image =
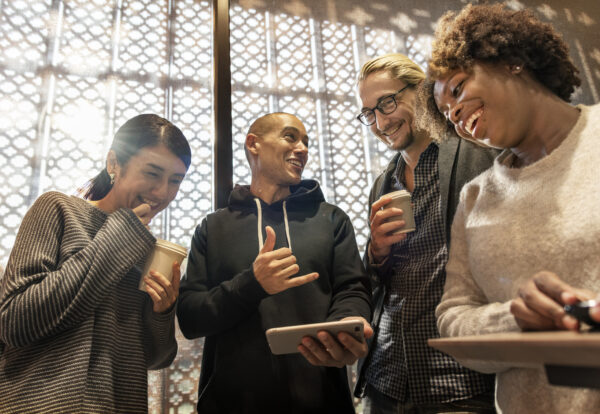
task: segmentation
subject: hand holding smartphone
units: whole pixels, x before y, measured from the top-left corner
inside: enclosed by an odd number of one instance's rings
[[[596,330],[600,329],[600,322],[593,320],[590,316],[589,312],[591,308],[596,306],[600,303],[595,300],[588,300],[569,305],[563,306],[566,313],[574,317],[581,322],[585,323],[591,327]]]
[[[317,332],[322,331],[328,331],[332,336],[337,337],[338,332],[345,332],[352,336],[357,340],[363,342],[364,340],[364,326],[362,321],[358,320],[342,320],[339,321],[299,325],[273,328],[266,330],[266,337],[272,353],[277,355],[293,353],[298,353],[298,345],[300,345],[303,337],[309,336],[317,339]]]

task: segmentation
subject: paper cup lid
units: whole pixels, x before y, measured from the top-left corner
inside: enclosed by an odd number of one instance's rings
[[[187,255],[187,249],[184,247],[174,243],[161,239],[157,239],[156,242],[156,246],[159,246],[163,248],[185,256]]]
[[[397,191],[392,192],[385,194],[385,195],[392,198],[404,197],[409,196],[410,198],[411,194],[408,191],[404,190],[399,190]]]

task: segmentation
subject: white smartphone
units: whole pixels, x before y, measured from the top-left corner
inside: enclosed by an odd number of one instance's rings
[[[319,331],[328,331],[332,336],[336,337],[339,332],[345,332],[351,335],[359,341],[364,342],[364,328],[362,320],[345,320],[339,321],[279,327],[266,330],[266,337],[272,353],[277,355],[284,354],[295,353],[299,352],[297,348],[301,343],[303,337],[308,336],[316,338]]]

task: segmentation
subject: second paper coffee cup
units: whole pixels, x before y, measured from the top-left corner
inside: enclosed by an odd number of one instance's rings
[[[406,233],[414,231],[416,227],[415,224],[411,200],[411,196],[409,192],[405,190],[394,191],[385,195],[393,199],[383,208],[388,208],[392,207],[401,209],[403,210],[403,214],[399,216],[395,216],[388,219],[388,223],[390,221],[404,220],[406,224],[404,227],[394,232],[393,234],[397,234]]]
[[[187,255],[187,249],[177,244],[161,239],[157,239],[155,246],[144,267],[139,286],[139,290],[145,290],[145,286],[144,277],[148,274],[150,270],[154,270],[164,275],[168,280],[172,280],[172,263],[175,262],[181,264],[183,260]]]

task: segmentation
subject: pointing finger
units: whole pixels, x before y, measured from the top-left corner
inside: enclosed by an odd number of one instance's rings
[[[286,281],[286,284],[288,288],[301,286],[307,283],[309,283],[315,280],[319,277],[319,274],[315,272],[316,273],[311,273],[307,275],[291,278]]]

